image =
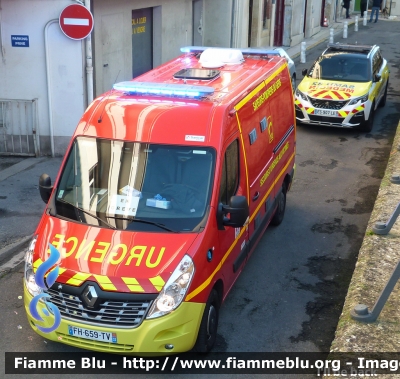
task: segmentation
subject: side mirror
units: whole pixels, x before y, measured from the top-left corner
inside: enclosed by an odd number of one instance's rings
[[[376,74],[374,78],[374,82],[379,82],[381,79],[381,75],[380,74]]]
[[[302,70],[302,73],[303,77],[307,75],[307,71],[308,71],[306,68]]]
[[[232,196],[228,205],[219,204],[217,213],[218,229],[221,230],[225,230],[224,226],[239,227],[244,226],[249,216],[249,209],[246,197],[244,196]]]
[[[44,173],[40,176],[39,181],[39,189],[40,195],[43,201],[47,204],[47,203],[50,198],[53,188],[51,184],[51,180],[50,176]]]

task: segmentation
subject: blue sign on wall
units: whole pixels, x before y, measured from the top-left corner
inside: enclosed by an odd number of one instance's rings
[[[27,35],[11,35],[11,42],[13,47],[29,47],[29,36]]]

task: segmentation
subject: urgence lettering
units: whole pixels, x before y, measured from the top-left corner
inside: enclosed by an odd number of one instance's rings
[[[271,164],[263,175],[260,180],[260,186],[262,186],[265,182],[271,173],[283,156],[288,149],[289,147],[289,142],[287,142],[278,155]]]
[[[281,87],[281,81],[279,78],[278,80],[265,90],[253,103],[253,110],[255,111],[272,95],[275,91]]]
[[[160,264],[166,249],[165,247],[158,248],[154,246],[134,246],[129,250],[127,245],[121,243],[111,246],[111,243],[102,241],[88,241],[84,239],[80,242],[77,237],[73,236],[66,238],[66,236],[61,234],[55,234],[51,244],[59,250],[63,259],[72,256],[76,259],[83,257],[84,260],[93,262],[104,263],[108,263],[114,265],[118,265],[125,261],[125,266],[145,266],[148,268],[155,268]]]
[[[345,88],[354,89],[355,87],[355,85],[348,84],[344,83],[328,82],[312,82],[311,86],[312,86],[315,88],[322,89],[326,87],[339,87],[342,89],[347,89]]]
[[[355,91],[354,89],[348,88],[343,88],[328,86],[318,86],[312,85],[309,87],[309,91],[313,91],[311,90],[317,91],[315,90],[322,91],[324,90],[329,91],[339,91],[347,93],[354,93]]]

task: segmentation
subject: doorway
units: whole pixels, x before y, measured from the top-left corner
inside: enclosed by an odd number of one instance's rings
[[[284,0],[276,0],[275,18],[274,37],[274,46],[282,46],[283,39],[284,21],[284,16],[285,4]]]
[[[134,78],[152,69],[153,67],[153,8],[145,8],[132,11],[132,77]]]

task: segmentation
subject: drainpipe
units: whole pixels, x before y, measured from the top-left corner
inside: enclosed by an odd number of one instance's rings
[[[50,60],[48,48],[47,37],[49,26],[54,23],[58,23],[59,21],[58,19],[54,19],[49,21],[46,25],[44,30],[45,48],[46,71],[47,86],[48,100],[48,111],[49,117],[50,133],[51,153],[53,158],[55,156],[54,147],[54,132],[53,123],[52,108],[51,85],[51,78],[49,73],[50,71]]]
[[[87,98],[87,105],[91,104],[93,100],[93,73],[92,56],[92,52],[91,33],[90,33],[85,42],[86,52],[86,70]],[[90,0],[85,0],[85,7],[90,11],[91,6],[90,5]]]
[[[2,21],[2,7],[1,0],[0,1],[0,49],[2,57],[3,62],[4,64],[6,63],[5,54],[5,50],[3,38]]]
[[[237,26],[235,23],[236,21],[235,15],[236,13],[236,1],[234,0],[232,0],[232,4],[231,21],[231,31],[230,42],[230,46],[231,48],[235,46],[236,37],[236,33],[235,33]]]
[[[274,37],[275,19],[275,14],[276,0],[272,0],[271,20],[270,37],[270,46],[273,47],[274,41]]]

